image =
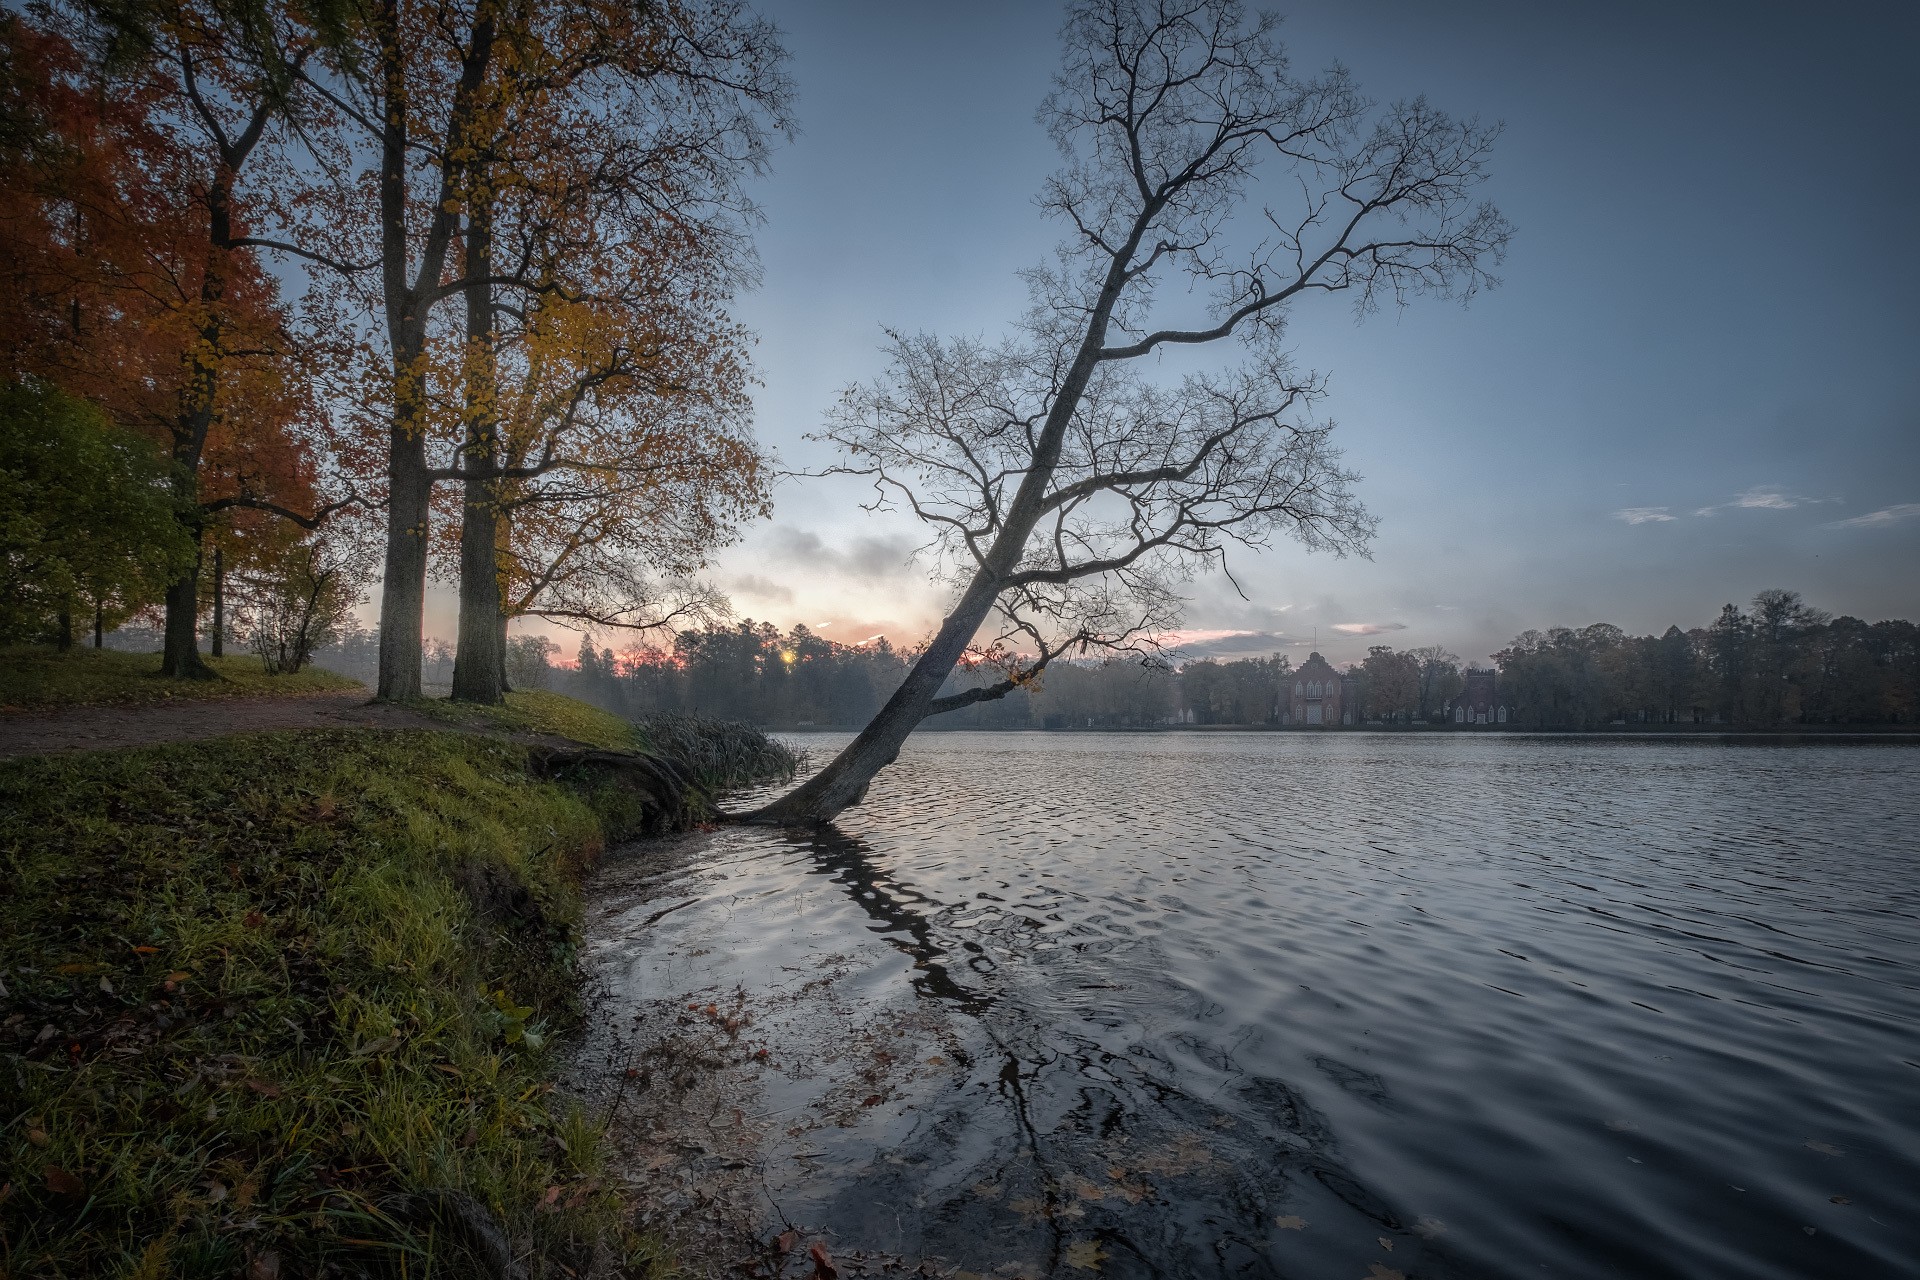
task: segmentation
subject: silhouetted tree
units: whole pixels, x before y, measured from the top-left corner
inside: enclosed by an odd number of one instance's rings
[[[1066,653],[1149,649],[1178,616],[1177,584],[1196,569],[1220,565],[1229,542],[1260,546],[1279,536],[1340,553],[1365,548],[1373,527],[1313,410],[1322,383],[1292,366],[1281,346],[1282,326],[1305,296],[1350,291],[1360,308],[1425,292],[1464,298],[1493,283],[1487,268],[1503,251],[1510,229],[1493,207],[1473,202],[1497,130],[1451,119],[1418,99],[1376,113],[1340,67],[1310,79],[1292,74],[1269,15],[1249,18],[1234,0],[1080,0],[1067,12],[1062,68],[1040,114],[1066,160],[1041,197],[1069,231],[1056,264],[1028,272],[1033,308],[1001,344],[893,335],[886,375],[845,395],[826,433],[847,458],[841,471],[871,479],[882,502],[903,505],[936,531],[936,557],[957,591],[953,608],[886,706],[826,769],[753,817],[761,822],[823,822],[856,802],[925,717],[1013,693]],[[1193,374],[1175,387],[1148,382],[1141,365],[1171,347],[1206,345],[1238,337],[1250,359],[1227,374]],[[1229,223],[1266,160],[1282,170],[1263,190],[1299,192],[1298,205],[1263,209],[1266,240],[1244,257],[1230,249]],[[956,694],[940,692],[984,627],[1004,678]],[[1212,296],[1195,321],[1163,327],[1153,299],[1163,283],[1169,297]]]

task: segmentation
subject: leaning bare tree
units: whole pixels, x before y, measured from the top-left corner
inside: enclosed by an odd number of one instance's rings
[[[764,823],[824,822],[855,803],[925,717],[1012,692],[1069,649],[1145,647],[1176,618],[1178,584],[1198,569],[1220,566],[1230,543],[1259,547],[1282,535],[1335,554],[1364,549],[1373,527],[1313,410],[1321,383],[1293,369],[1279,342],[1296,303],[1315,293],[1350,293],[1359,311],[1424,292],[1464,298],[1489,285],[1511,229],[1494,207],[1474,200],[1497,129],[1450,118],[1417,99],[1381,110],[1361,97],[1342,69],[1296,79],[1267,15],[1248,17],[1234,0],[1078,0],[1064,25],[1064,64],[1039,115],[1065,156],[1041,201],[1071,229],[1056,266],[1030,272],[1033,308],[1002,344],[894,336],[891,368],[876,384],[847,391],[825,434],[847,458],[837,471],[871,478],[882,504],[907,508],[934,531],[933,552],[956,586],[957,602],[898,690],[852,743],[807,783],[749,817]],[[1230,339],[1244,345],[1238,368],[1161,386],[1139,372],[1146,356]],[[982,645],[1006,664],[1002,681],[942,697],[939,690],[971,647]],[[1265,205],[1258,244],[1249,244],[1234,223],[1264,162],[1268,189],[1289,192],[1288,206]],[[1174,298],[1212,294],[1203,314],[1185,323],[1166,323],[1155,290],[1172,279]]]

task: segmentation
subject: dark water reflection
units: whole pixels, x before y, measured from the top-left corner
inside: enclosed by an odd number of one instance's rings
[[[594,922],[597,959],[622,1011],[673,1008],[741,985],[760,1000],[755,1031],[773,1051],[752,1082],[770,1123],[754,1157],[771,1205],[849,1250],[873,1249],[1007,1275],[1851,1277],[1920,1275],[1920,748],[1889,746],[1738,747],[1697,742],[1277,734],[1052,735],[922,734],[836,831],[809,837],[733,829],[702,838],[668,871],[610,870]]]

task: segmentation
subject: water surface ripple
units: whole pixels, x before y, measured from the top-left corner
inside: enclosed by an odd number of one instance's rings
[[[734,829],[697,837],[665,865],[615,858],[602,879],[589,937],[619,1025],[744,989],[762,1059],[739,1055],[754,1092],[752,1164],[771,1231],[785,1220],[827,1233],[838,1249],[938,1259],[980,1274],[1155,1276],[1878,1277],[1920,1272],[1920,748],[1466,735],[929,733],[915,736],[863,805],[817,836]],[[809,734],[801,743],[823,758],[843,739]]]

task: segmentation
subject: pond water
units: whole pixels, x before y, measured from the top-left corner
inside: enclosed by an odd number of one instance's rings
[[[790,1224],[854,1272],[894,1265],[995,1276],[1875,1277],[1920,1274],[1920,747],[1893,745],[1766,745],[1709,740],[1219,732],[1146,734],[924,733],[830,833],[724,829],[611,857],[597,885],[588,942],[604,1000],[579,1064],[582,1087],[637,1074],[619,1089],[626,1166],[664,1229],[732,1231],[704,1265],[733,1267]],[[823,761],[844,738],[806,734],[797,741]]]

